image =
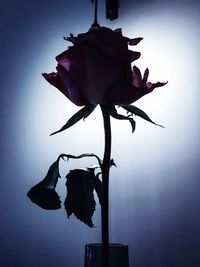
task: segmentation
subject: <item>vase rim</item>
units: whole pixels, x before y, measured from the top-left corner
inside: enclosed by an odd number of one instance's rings
[[[129,246],[127,244],[117,243],[109,243],[109,246],[112,247],[125,246]],[[102,245],[101,243],[89,243],[85,245],[88,246],[93,246],[94,248],[94,246],[98,247]]]

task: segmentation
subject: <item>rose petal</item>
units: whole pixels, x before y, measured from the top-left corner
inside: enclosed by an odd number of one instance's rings
[[[70,74],[62,65],[58,64],[57,68],[58,74],[61,78],[64,85],[65,91],[65,92],[67,91],[68,96],[64,93],[73,103],[79,106],[82,106],[88,104],[88,102],[83,99],[80,95],[79,91],[73,79]]]
[[[69,49],[64,51],[55,57],[57,62],[58,62],[66,58],[67,58],[68,55],[70,51],[70,48]],[[72,49],[73,47],[74,46],[71,47]]]
[[[128,50],[130,54],[130,62],[132,62],[140,58],[141,53],[139,52]]]
[[[114,30],[114,32],[120,34],[122,37],[122,29],[120,28],[118,28]]]
[[[131,62],[139,58],[141,53],[129,50],[128,49],[128,45],[137,45],[143,38],[140,37],[131,39],[122,35],[121,29],[112,30],[105,27],[92,27],[88,32],[79,34],[75,37],[71,34],[66,40],[71,41],[74,45],[56,57],[58,64],[58,73],[44,74],[43,76],[52,84],[62,92],[76,105],[97,104],[128,104],[135,101],[144,95],[152,91],[154,88],[165,85],[167,83],[147,83],[149,72],[147,68],[144,73],[143,79],[140,71],[135,65],[131,72]]]
[[[76,43],[76,40],[77,38],[73,36],[74,35],[70,33],[70,36],[68,37],[64,37],[64,39],[74,44]]]
[[[59,60],[59,64],[63,66],[68,72],[70,69],[71,62],[70,61],[67,57],[63,57],[63,58]]]
[[[114,31],[108,28],[104,27],[97,27],[99,28],[92,29],[85,33],[79,34],[77,35],[75,45],[80,44],[86,43],[90,45],[99,49],[103,46],[104,47],[115,49],[122,48],[127,50],[127,38],[122,36],[122,32],[121,34],[120,30]]]
[[[150,91],[148,92],[152,92],[155,88],[160,87],[161,87],[167,84],[169,82],[160,82],[154,83],[148,82],[146,85],[148,90]]]
[[[146,70],[145,70],[142,82],[143,87],[144,85],[145,87],[148,79],[149,74],[149,70],[147,67]]]
[[[140,68],[138,68],[135,66],[133,66],[133,85],[137,87],[140,87],[142,82],[142,78],[141,73],[139,69]]]
[[[67,56],[71,63],[70,68],[70,74],[72,78],[76,81],[77,87],[86,100],[92,104],[100,104],[105,94],[107,89],[117,82],[121,83],[122,79],[131,84],[132,80],[130,58],[130,51],[126,50],[123,54],[120,49],[111,49],[110,47],[106,47],[102,46],[97,48],[84,43],[85,44],[78,44],[72,48],[70,52]],[[129,76],[127,76],[127,72],[130,72]]]
[[[80,44],[73,48],[68,56],[72,63],[70,67],[70,74],[72,78],[76,81],[77,87],[79,91],[89,103],[94,104],[99,104],[105,93],[107,87],[111,82],[112,78],[112,71],[116,71],[116,67],[113,68],[113,64],[105,51],[99,51],[94,47],[92,47],[87,44]]]
[[[121,84],[121,86],[109,88],[106,93],[102,104],[113,105],[127,105],[132,103],[136,101],[149,92],[146,89],[129,85],[127,85]],[[122,93],[123,91],[123,95]]]
[[[42,75],[50,84],[54,86],[60,91],[68,98],[69,98],[68,90],[66,90],[66,88],[63,82],[63,80],[57,72],[53,72],[48,74],[46,73],[42,73]]]
[[[142,40],[144,39],[140,37],[136,38],[130,39],[128,41],[128,44],[132,46],[136,45]]]

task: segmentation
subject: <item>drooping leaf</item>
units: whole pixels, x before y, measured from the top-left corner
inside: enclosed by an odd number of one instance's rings
[[[165,128],[161,125],[157,124],[151,120],[149,116],[143,111],[135,106],[131,105],[127,105],[129,106],[122,106],[123,109],[124,107],[124,109],[132,114],[133,114],[140,117],[149,122],[153,123],[154,125],[159,126]]]
[[[45,177],[38,185],[51,189],[55,189],[56,185],[57,185],[58,179],[59,178],[61,177],[59,171],[59,160],[56,160],[49,168],[47,173]]]
[[[61,203],[60,198],[55,190],[55,189],[58,179],[60,176],[58,168],[58,161],[55,161],[50,167],[44,179],[40,182],[34,186],[28,191],[27,195],[31,201],[39,206],[44,209],[51,210],[53,210],[61,208]]]
[[[55,134],[59,133],[69,128],[82,119],[84,119],[88,117],[93,111],[95,109],[96,105],[89,104],[85,106],[76,113],[69,119],[65,125],[61,127],[61,129],[57,131],[52,133],[51,136]]]
[[[135,121],[129,116],[125,116],[118,113],[117,112],[117,111],[114,106],[104,106],[103,108],[114,118],[120,120],[128,120],[130,123],[132,128],[132,132],[136,131],[135,130],[136,124],[135,126]]]
[[[60,198],[56,191],[53,189],[49,189],[42,187],[40,187],[36,185],[37,186],[32,187],[27,194],[27,195],[32,202],[36,204],[40,207],[47,210],[56,210],[61,208],[61,203]]]
[[[93,175],[94,179],[94,189],[96,192],[100,205],[102,205],[103,201],[103,187],[102,182],[99,178],[99,176],[103,173],[101,172],[100,172],[95,175],[95,170],[101,166],[98,165],[93,165],[89,167],[87,167],[87,170]],[[112,165],[117,166],[114,164],[113,158],[110,163],[111,165],[110,165],[112,168]]]
[[[68,217],[69,217],[73,214],[80,220],[86,224],[90,227],[93,227],[94,225],[92,221],[92,217],[94,213],[96,203],[95,203],[93,191],[94,191],[95,181],[95,176],[92,172],[81,169],[74,169],[76,170],[72,170],[66,175],[67,180],[66,184],[67,188],[67,196],[64,203],[65,207]]]

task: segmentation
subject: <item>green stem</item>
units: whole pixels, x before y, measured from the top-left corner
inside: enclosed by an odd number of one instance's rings
[[[104,109],[103,105],[101,105],[101,109],[102,111],[104,124],[105,142],[105,146],[103,162],[102,167],[102,173],[103,193],[103,198],[101,211],[102,227],[102,267],[109,267],[109,173],[110,167],[111,147],[111,133],[110,116],[108,112]]]

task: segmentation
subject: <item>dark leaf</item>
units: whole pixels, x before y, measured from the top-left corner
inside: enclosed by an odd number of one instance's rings
[[[60,176],[58,168],[58,161],[55,161],[50,167],[47,173],[47,174],[43,180],[30,189],[27,195],[31,201],[39,206],[44,209],[51,210],[59,209],[61,207],[61,203],[60,198],[56,192],[55,189],[58,179]]]
[[[128,120],[130,123],[132,128],[132,132],[136,131],[135,130],[135,121],[129,116],[125,116],[117,113],[117,111],[114,106],[103,106],[104,109],[114,118],[120,120]]]
[[[131,105],[127,105],[129,106],[122,106],[124,109],[133,114],[140,117],[149,122],[154,123],[152,124],[165,128],[161,125],[157,124],[151,120],[147,114],[143,111],[135,106]]]
[[[69,128],[79,121],[79,120],[87,118],[93,111],[94,110],[96,106],[91,104],[89,104],[85,106],[72,116],[63,127],[59,130],[51,134],[51,136],[55,134],[59,133]]]
[[[59,168],[58,163],[59,165],[59,159],[56,161],[50,166],[48,171],[45,177],[38,185],[51,189],[55,189],[56,185],[58,181],[58,177],[59,178],[61,177],[59,172]]]
[[[93,191],[94,191],[95,181],[95,177],[93,173],[92,172],[81,169],[74,169],[76,170],[71,170],[67,176],[66,175],[67,180],[66,184],[67,188],[67,196],[64,203],[65,207],[68,217],[73,214],[80,220],[86,224],[90,227],[93,227],[92,217],[94,213],[96,203],[95,203]]]
[[[30,189],[27,195],[31,201],[39,206],[44,209],[49,210],[53,210],[60,209],[61,207],[61,203],[60,198],[54,189],[49,189],[44,187],[40,187],[37,185]]]

